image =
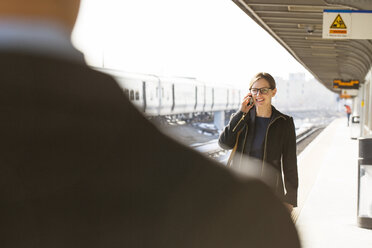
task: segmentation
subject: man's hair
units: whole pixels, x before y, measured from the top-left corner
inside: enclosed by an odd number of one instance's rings
[[[263,72],[259,72],[254,76],[250,82],[249,89],[251,89],[253,84],[258,80],[263,78],[264,79],[269,83],[271,89],[275,89],[276,87],[276,83],[274,79],[269,73]]]

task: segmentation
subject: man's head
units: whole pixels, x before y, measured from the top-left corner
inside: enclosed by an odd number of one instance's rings
[[[68,31],[72,32],[77,16],[79,10],[80,0],[0,0],[0,18],[11,18],[31,20],[40,20],[51,21],[59,23],[65,27]]]

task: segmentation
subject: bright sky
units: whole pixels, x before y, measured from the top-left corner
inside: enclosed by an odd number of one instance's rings
[[[306,77],[312,77],[292,56],[230,0],[99,0],[82,0],[81,10],[73,36],[73,42],[84,53],[89,64],[131,72],[149,73],[158,75],[195,77],[201,80],[212,82],[216,81],[229,84],[236,84],[247,83],[256,72],[265,71],[275,76],[288,77],[288,73],[295,72],[306,72]]]

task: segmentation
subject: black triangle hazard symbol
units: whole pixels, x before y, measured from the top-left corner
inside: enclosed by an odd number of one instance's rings
[[[343,20],[340,15],[339,13],[333,22],[330,28],[334,28],[345,29],[347,28]]]

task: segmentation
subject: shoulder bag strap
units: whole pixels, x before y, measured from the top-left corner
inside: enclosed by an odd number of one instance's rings
[[[236,151],[238,144],[239,137],[241,132],[243,131],[241,130],[240,130],[237,135],[236,142],[232,151],[230,155],[227,163],[227,167],[231,167],[232,166],[231,162],[232,164],[233,157]]]

